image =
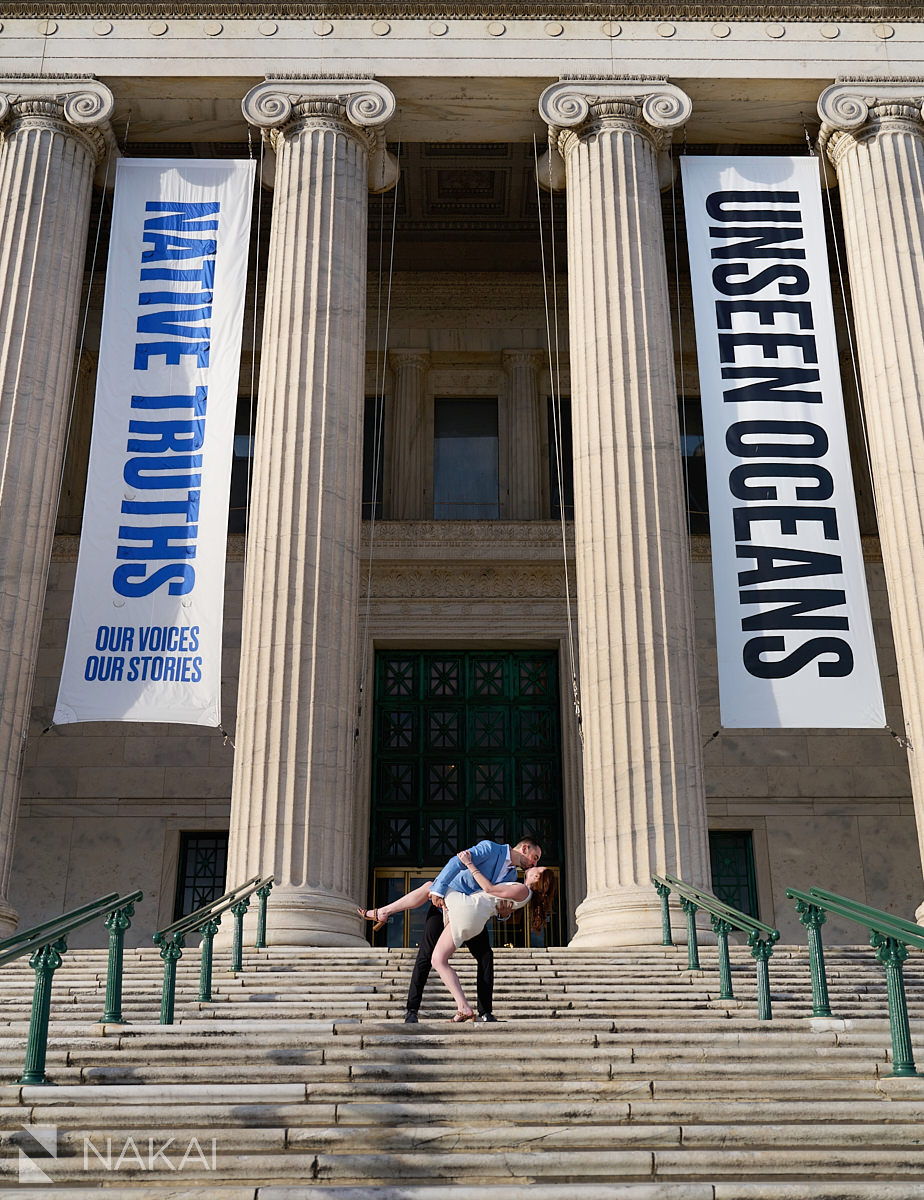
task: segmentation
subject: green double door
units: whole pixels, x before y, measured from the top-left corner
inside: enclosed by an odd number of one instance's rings
[[[431,878],[456,851],[484,839],[511,844],[530,833],[543,845],[544,861],[560,868],[563,854],[560,720],[557,654],[550,651],[386,651],[377,653],[375,679],[375,717],[371,849],[374,894],[380,904],[409,879]],[[540,937],[539,944],[560,941],[558,913]],[[414,942],[416,929],[409,920],[398,944]],[[522,944],[535,942],[521,920]],[[399,937],[395,926],[385,934],[390,945]]]

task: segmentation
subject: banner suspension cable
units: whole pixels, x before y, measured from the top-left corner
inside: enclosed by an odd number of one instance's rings
[[[62,466],[59,476],[57,493],[54,512],[59,513],[64,481],[64,468],[71,439],[76,401],[85,346],[94,275],[96,268],[106,197],[113,156],[111,144],[107,149],[102,194],[94,239],[79,342],[67,418]],[[51,565],[50,559],[46,566],[43,593],[47,591],[48,577]],[[55,728],[54,719],[41,731],[41,737]],[[23,735],[23,751],[27,735]],[[34,692],[34,678],[30,689]],[[31,694],[29,707],[31,711]]]
[[[377,305],[372,485],[370,512],[370,530],[359,684],[359,696],[356,725],[353,736],[354,753],[358,751],[368,669],[369,632],[371,617],[371,599],[376,523],[376,501],[382,466],[382,448],[384,424],[384,404],[393,281],[398,191],[401,186],[400,164],[401,142],[396,146],[396,163],[399,175],[393,191],[387,287],[384,283],[384,263],[385,193],[381,193],[380,210]],[[383,322],[383,286],[385,286],[385,302]]]
[[[852,372],[857,400],[863,444],[871,490],[874,512],[878,530],[879,522],[879,512],[875,481],[873,474],[866,417],[852,326],[852,310],[848,305],[844,271],[842,264],[839,241],[835,225],[830,186],[823,186],[830,237],[833,244],[838,275],[840,297],[844,314],[844,323],[847,336]],[[807,127],[803,114],[800,113],[809,156],[819,159],[819,170],[825,170],[825,164],[818,154]]]
[[[547,158],[550,225],[552,286],[552,304],[554,312],[554,352],[553,347],[552,320],[549,311],[550,304],[541,197],[538,148],[535,133],[533,139],[537,200],[537,206],[548,356],[552,397],[553,440],[558,488],[567,625],[570,678],[574,710],[578,732],[583,745],[584,741],[581,699],[577,672],[570,590],[570,580],[563,486],[563,457],[561,419],[561,379],[557,284],[557,267],[555,246],[554,197],[552,186],[552,133],[549,129]]]

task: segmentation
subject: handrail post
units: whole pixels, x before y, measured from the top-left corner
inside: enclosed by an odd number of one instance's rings
[[[208,920],[201,926],[199,931],[202,935],[200,965],[200,981],[198,998],[199,1002],[208,1002],[212,1000],[211,990],[213,959],[213,939],[219,928],[220,922],[220,917],[216,920]]]
[[[720,999],[734,999],[728,947],[728,936],[734,927],[728,922],[711,914],[711,923],[717,939],[718,949],[718,961],[720,988]]]
[[[134,914],[134,904],[130,903],[109,913],[104,923],[109,932],[109,953],[108,957],[105,1011],[100,1019],[101,1023],[123,1023],[122,1006],[122,988],[125,932],[131,926],[131,918]]]
[[[821,931],[821,926],[826,922],[827,914],[822,907],[797,899],[795,905],[800,921],[806,929],[808,945],[813,1004],[812,1013],[814,1017],[832,1017],[829,999]]]
[[[172,936],[171,941],[165,941],[160,950],[160,955],[164,963],[164,972],[160,1018],[160,1024],[173,1025],[174,1019],[175,995],[177,964],[185,944],[183,933]]]
[[[255,948],[266,948],[267,901],[272,888],[272,880],[255,891],[259,901]]]
[[[870,935],[870,944],[876,951],[876,956],[885,968],[892,1047],[893,1069],[891,1076],[905,1077],[918,1075],[913,1057],[903,976],[903,964],[909,953],[907,945],[896,938],[884,936],[874,931]]]
[[[772,1014],[769,981],[769,960],[773,951],[773,940],[761,940],[755,930],[748,938],[752,956],[756,959],[757,969],[758,1020],[772,1020]]]
[[[699,907],[692,901],[681,897],[681,907],[687,918],[688,970],[700,970],[696,922],[696,914]]]
[[[67,949],[66,939],[62,937],[37,949],[30,958],[29,965],[35,970],[35,980],[24,1068],[18,1083],[32,1085],[49,1085],[45,1070],[52,984],[54,973],[61,964],[61,956]]]
[[[234,917],[234,925],[232,945],[232,954],[231,971],[240,972],[242,967],[243,923],[244,915],[249,906],[250,900],[248,897],[231,905],[231,911]]]
[[[673,946],[669,906],[670,887],[665,883],[655,882],[654,885],[660,900],[662,932],[662,946]]]

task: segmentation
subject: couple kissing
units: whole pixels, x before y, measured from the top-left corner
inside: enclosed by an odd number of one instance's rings
[[[426,882],[398,900],[376,909],[359,909],[360,915],[374,922],[373,929],[381,928],[392,915],[430,903],[409,989],[405,1023],[417,1023],[422,995],[432,964],[458,1005],[453,1023],[476,1019],[449,959],[463,943],[477,960],[478,1021],[496,1022],[493,1012],[493,954],[486,927],[496,913],[502,920],[532,899],[531,926],[536,933],[542,929],[554,902],[556,880],[552,871],[538,865],[543,851],[532,838],[524,838],[514,846],[484,841],[454,856],[434,880]],[[524,883],[517,882],[518,867],[524,870]]]

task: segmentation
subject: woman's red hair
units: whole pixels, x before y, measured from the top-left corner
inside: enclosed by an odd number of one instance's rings
[[[551,869],[546,868],[542,870],[532,890],[530,901],[531,927],[534,932],[541,932],[552,909],[557,889],[557,878]]]

